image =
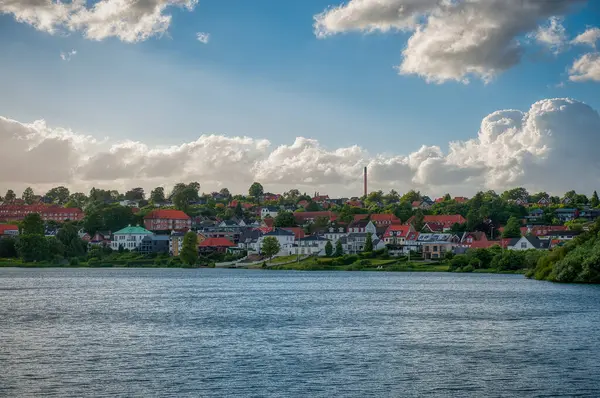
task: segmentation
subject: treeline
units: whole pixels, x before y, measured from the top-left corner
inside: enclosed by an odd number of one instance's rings
[[[533,249],[521,251],[508,250],[504,250],[499,246],[494,246],[488,249],[470,249],[464,254],[454,255],[449,253],[446,258],[450,266],[449,270],[459,272],[472,272],[478,270],[492,270],[500,272],[509,272],[530,270],[534,268],[538,262],[545,254],[543,251]]]
[[[574,283],[600,283],[600,219],[588,231],[578,236],[573,240],[561,247],[556,248],[542,257],[537,263],[536,267],[527,274],[528,277],[532,277],[539,280],[546,280],[555,282]]]

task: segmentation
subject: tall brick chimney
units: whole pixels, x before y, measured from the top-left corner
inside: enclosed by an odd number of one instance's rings
[[[368,195],[367,184],[367,167],[364,167],[364,196],[366,197]]]

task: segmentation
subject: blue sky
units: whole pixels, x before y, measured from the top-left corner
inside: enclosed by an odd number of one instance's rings
[[[555,56],[551,54],[528,55],[524,61],[487,84],[474,79],[468,86],[460,83],[430,84],[416,76],[399,76],[395,69],[408,35],[404,33],[362,35],[351,33],[324,40],[317,39],[313,32],[313,17],[336,1],[203,0],[192,13],[174,8],[172,22],[167,35],[135,44],[123,43],[113,37],[101,42],[86,40],[78,32],[67,36],[49,35],[17,22],[7,15],[0,17],[0,45],[4,60],[1,65],[0,90],[5,93],[0,100],[3,115],[24,121],[44,118],[50,123],[96,135],[145,140],[150,143],[173,144],[210,132],[266,138],[276,144],[288,142],[298,135],[318,139],[327,146],[358,144],[374,152],[393,150],[409,152],[423,145],[444,145],[448,140],[467,139],[475,135],[484,116],[498,109],[526,109],[541,98],[573,97],[600,109],[599,84],[568,83],[560,89],[554,85],[566,80],[566,72],[576,50]],[[600,4],[594,3],[564,21],[568,31],[579,32],[600,19]],[[194,39],[197,31],[210,32],[210,43],[203,45]],[[70,63],[62,62],[58,53],[73,49],[77,51]]]
[[[173,16],[167,32],[135,43],[128,43],[113,37],[90,41],[81,30],[50,34],[27,23],[18,22],[12,13],[0,14],[0,93],[0,115],[24,123],[44,118],[49,126],[67,128],[99,138],[140,140],[149,145],[177,145],[194,140],[206,133],[267,139],[274,145],[291,144],[297,136],[315,139],[329,149],[358,145],[372,154],[410,154],[423,145],[438,145],[445,151],[449,141],[462,141],[476,137],[482,118],[496,110],[517,109],[526,112],[535,101],[568,96],[600,110],[600,83],[596,81],[569,82],[568,71],[576,58],[592,50],[588,47],[570,46],[556,55],[520,35],[524,54],[517,64],[499,73],[487,83],[472,75],[469,85],[450,80],[440,84],[432,83],[417,75],[400,75],[395,67],[402,62],[402,53],[413,30],[365,33],[354,29],[322,39],[315,36],[314,16],[333,6],[345,5],[341,0],[282,1],[278,0],[201,0],[193,11],[168,6],[165,13]],[[600,2],[572,0],[577,5],[561,15],[568,37],[572,38],[600,22]],[[194,37],[198,31],[210,33],[210,41],[203,45]],[[68,62],[61,59],[60,52],[77,51]]]

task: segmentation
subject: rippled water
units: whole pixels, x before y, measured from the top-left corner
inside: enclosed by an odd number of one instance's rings
[[[279,396],[284,397],[447,396],[600,396],[600,286],[558,285],[528,280],[520,276],[461,274],[246,271],[236,270],[57,269],[30,270],[0,269],[0,396]]]

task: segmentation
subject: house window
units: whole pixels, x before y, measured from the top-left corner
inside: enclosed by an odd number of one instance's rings
[[[438,246],[433,246],[433,252],[437,252],[438,250]]]
[[[521,249],[526,249],[527,247],[527,243],[525,242],[521,242]]]

